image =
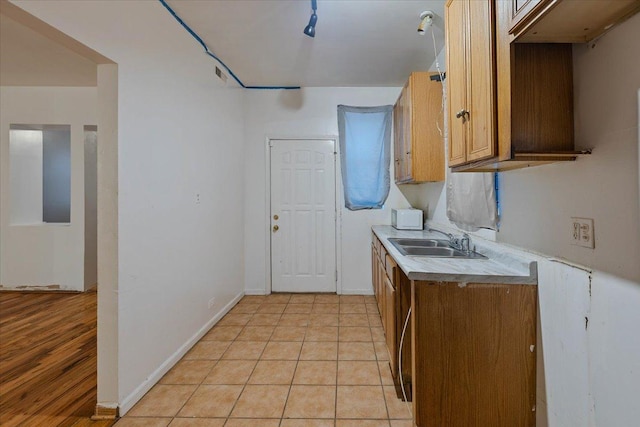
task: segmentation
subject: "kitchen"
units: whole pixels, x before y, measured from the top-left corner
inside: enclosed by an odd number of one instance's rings
[[[120,119],[118,131],[124,154],[120,161],[120,230],[121,272],[117,290],[127,295],[118,310],[121,323],[145,331],[120,336],[123,354],[119,355],[121,383],[108,385],[104,399],[132,405],[140,396],[148,377],[159,379],[159,368],[213,316],[205,307],[194,309],[188,321],[162,319],[177,304],[190,308],[211,297],[203,284],[208,276],[216,275],[216,315],[238,294],[268,294],[269,260],[265,242],[271,229],[265,183],[267,172],[266,137],[291,138],[337,135],[336,105],[394,105],[400,92],[399,87],[307,87],[299,91],[243,91],[226,88],[213,89],[217,99],[202,99],[201,87],[211,87],[211,59],[199,57],[200,47],[161,9],[137,3],[130,12],[101,5],[83,5],[68,14],[90,21],[95,29],[86,28],[62,12],[39,2],[15,2],[28,11],[104,53],[120,64]],[[637,395],[640,345],[633,330],[638,320],[640,267],[637,261],[640,250],[638,176],[638,15],[618,25],[593,44],[573,44],[573,99],[576,149],[593,151],[572,161],[500,173],[500,231],[471,234],[476,245],[485,238],[526,252],[537,261],[541,343],[537,343],[538,376],[537,423],[546,412],[549,425],[629,425],[639,417],[631,396]],[[391,223],[391,208],[419,208],[432,223],[451,227],[447,214],[445,181],[392,187],[384,209],[362,213],[339,210],[341,229],[338,241],[340,294],[372,294],[370,267],[371,227]],[[123,41],[102,39],[106,26],[95,14],[114,18],[129,13],[166,26],[171,36],[155,42],[130,29],[133,46],[122,47]],[[571,216],[594,219],[594,249],[571,245]],[[146,46],[152,49],[161,44],[180,47],[176,58],[152,57],[144,60],[137,54]],[[171,95],[174,102],[169,111],[190,111],[193,117],[172,115],[144,99],[163,99],[157,94]],[[176,268],[162,267],[154,273],[158,263],[174,254],[168,242],[192,256],[178,256]],[[189,270],[211,262],[203,253],[215,254],[214,267],[189,275],[181,292],[175,285]],[[187,175],[169,160],[173,155],[207,173]],[[227,142],[209,146],[198,142],[204,132]],[[202,204],[194,205],[182,188],[202,192]],[[148,161],[148,132],[157,140],[154,159]],[[174,140],[194,140],[184,154],[175,148]],[[196,157],[213,157],[217,171],[207,170],[208,165]],[[158,69],[175,66],[177,75],[159,76]],[[217,246],[198,234],[204,229],[216,236]],[[169,88],[175,78],[193,81],[175,89]],[[169,177],[152,179],[154,172],[168,167]],[[202,72],[178,68],[191,60]],[[158,334],[171,329],[165,344],[158,344]],[[207,189],[209,182],[225,182],[225,188]],[[320,1],[317,41],[323,21]],[[444,32],[444,12],[435,23]],[[137,218],[153,218],[159,209],[163,217],[144,221]],[[173,188],[170,177],[181,182],[180,188]],[[220,283],[239,283],[229,290]],[[215,206],[226,206],[225,212],[214,211]],[[192,298],[182,294],[192,289]],[[158,129],[159,118],[167,119]],[[158,237],[168,232],[167,240]]]

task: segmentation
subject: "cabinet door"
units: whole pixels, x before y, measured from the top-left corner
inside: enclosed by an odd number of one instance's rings
[[[402,181],[403,177],[404,159],[403,155],[404,133],[404,118],[402,105],[404,93],[404,88],[400,96],[393,109],[394,119],[394,174],[396,182]]]
[[[404,166],[403,171],[403,181],[413,181],[412,149],[414,141],[414,136],[412,127],[413,117],[412,113],[413,109],[412,102],[412,97],[411,93],[412,89],[411,76],[403,91],[403,102],[402,104],[404,121],[403,122],[404,127],[403,132],[405,136],[403,142],[403,162]]]
[[[524,427],[535,427],[536,379],[536,312],[537,289],[535,285],[481,284],[468,283],[465,287],[455,283],[414,282],[412,293],[413,375],[413,394],[415,425],[421,427],[459,426]]]
[[[510,31],[516,26],[526,17],[528,17],[529,13],[541,3],[541,0],[512,0],[512,13],[510,27]]]
[[[410,151],[411,137],[411,120],[410,87],[408,82],[402,90],[394,108],[394,117],[395,135],[394,142],[395,178],[397,182],[404,182],[410,179],[410,158],[407,164],[407,152]]]
[[[447,3],[446,16],[447,67],[447,78],[449,118],[449,137],[448,143],[449,167],[466,163],[466,116],[456,117],[457,113],[468,108],[467,103],[466,41],[468,28],[467,14],[468,10],[468,0],[454,0]]]
[[[377,275],[376,285],[378,288],[378,293],[380,296],[378,299],[378,310],[380,314],[384,313],[384,299],[385,295],[384,290],[384,266],[380,260],[380,258],[378,258],[377,266],[378,270]],[[382,320],[382,326],[384,329],[384,317]]]
[[[470,0],[469,5],[467,47],[467,70],[469,91],[467,95],[468,114],[467,162],[493,157],[496,153],[496,107],[495,103],[496,95],[495,83],[496,79],[495,58],[495,24],[494,2],[487,0]]]
[[[376,284],[379,297],[377,301],[378,305],[378,312],[381,313],[383,312],[384,300],[385,295],[384,290],[383,284],[384,284],[382,273],[382,268],[378,258],[377,267],[377,282]],[[383,321],[383,319],[380,320]]]
[[[402,349],[400,345],[402,334],[409,312],[411,305],[411,282],[402,270],[398,269],[394,284],[396,293],[396,299],[397,303],[396,308],[396,338],[398,353],[398,368],[402,367],[402,370],[398,369],[394,374],[394,381],[398,390],[400,390],[400,381],[399,377],[402,376],[405,394],[408,400],[412,400],[412,338],[411,322],[408,322],[404,337],[402,340]],[[398,396],[402,394],[401,390]]]
[[[385,311],[383,315],[385,319],[385,330],[386,344],[389,352],[391,369],[394,374],[398,371],[396,337],[396,291],[393,286],[393,285],[388,276],[384,275],[385,291]]]
[[[379,294],[377,286],[377,256],[374,243],[372,243],[371,250],[371,269],[372,285],[376,301],[379,299]]]

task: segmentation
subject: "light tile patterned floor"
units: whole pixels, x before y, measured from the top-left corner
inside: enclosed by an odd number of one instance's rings
[[[268,296],[246,296],[161,379],[116,426],[121,427],[181,427],[190,426],[222,427],[412,427],[410,406],[397,398],[391,376],[383,331],[375,299],[371,296],[342,296],[323,294],[273,294]]]

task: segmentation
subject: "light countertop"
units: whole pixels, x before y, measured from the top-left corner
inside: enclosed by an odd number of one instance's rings
[[[373,231],[380,240],[389,254],[397,263],[410,280],[459,282],[464,283],[499,283],[522,284],[537,284],[537,263],[529,258],[523,253],[519,253],[511,248],[479,238],[472,237],[472,247],[476,245],[476,251],[489,259],[475,259],[443,258],[403,255],[387,239],[392,238],[413,238],[444,239],[439,233],[421,231],[399,230],[387,225],[372,226]],[[434,225],[434,228],[447,232],[451,231]]]

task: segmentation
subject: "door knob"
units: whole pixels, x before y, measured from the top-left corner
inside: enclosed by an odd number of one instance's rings
[[[464,123],[469,116],[469,111],[462,109],[456,113],[456,118],[462,118],[463,122]]]
[[[273,228],[273,232],[277,232],[279,230],[279,226],[278,225],[274,225]]]

